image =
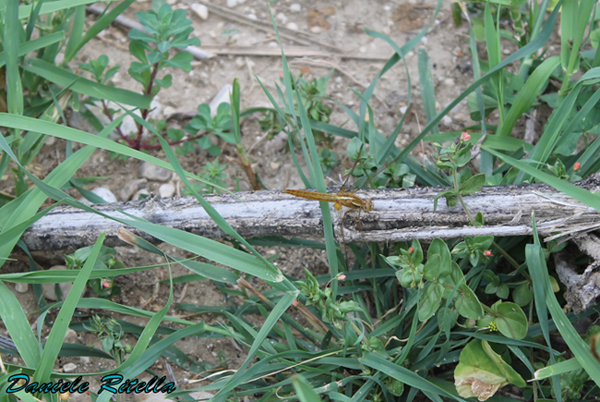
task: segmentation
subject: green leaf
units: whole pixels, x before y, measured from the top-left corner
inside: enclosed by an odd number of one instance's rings
[[[432,317],[438,309],[440,307],[444,291],[443,285],[431,282],[426,284],[426,288],[420,301],[418,313],[418,317],[421,322],[425,321]]]
[[[475,339],[465,346],[460,354],[459,361],[454,373],[455,379],[455,385],[459,395],[466,398],[473,397],[477,397],[479,401],[485,401],[494,395],[498,389],[510,383],[524,388],[527,385],[521,376],[496,354],[486,340]]]
[[[301,402],[305,402],[320,401],[322,400],[317,394],[313,388],[307,380],[300,374],[295,374],[297,375],[292,376],[292,383],[296,392],[296,396]]]
[[[531,301],[533,296],[530,288],[529,283],[525,282],[513,290],[513,301],[518,305],[522,307],[528,305]]]
[[[438,255],[431,255],[433,256],[428,256],[428,260],[425,265],[423,271],[423,278],[430,281],[433,281],[438,279],[440,275],[440,267],[441,257]]]
[[[456,302],[458,309],[459,314],[464,317],[476,320],[482,317],[484,312],[480,302],[475,294],[467,284],[463,283],[460,287],[458,293],[458,298]]]
[[[469,195],[478,191],[484,186],[486,179],[485,174],[481,173],[470,178],[466,181],[460,184],[460,191],[461,195],[466,196],[464,195]]]
[[[526,315],[517,304],[509,302],[504,302],[493,306],[493,308],[497,314],[496,317],[496,324],[500,332],[507,337],[515,339],[523,339],[527,334],[528,328]]]
[[[131,91],[100,84],[76,75],[64,69],[58,67],[41,59],[27,59],[26,63],[22,65],[23,69],[53,82],[62,87],[69,88],[75,92],[87,95],[91,97],[114,101],[120,104],[125,104],[145,109],[150,107],[151,98]]]

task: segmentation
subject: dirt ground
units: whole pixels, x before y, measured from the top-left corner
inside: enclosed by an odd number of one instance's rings
[[[289,57],[295,75],[302,71],[306,79],[323,77],[334,67],[327,92],[334,109],[330,123],[355,129],[338,102],[358,112],[359,99],[350,89],[362,92],[393,53],[389,45],[362,32],[362,26],[382,32],[402,46],[431,21],[436,1],[376,0],[318,1],[280,0],[270,3],[278,25],[310,33],[324,43],[339,49],[338,53],[317,44],[305,45],[286,39],[283,44],[310,51],[329,52],[329,57]],[[271,105],[255,78],[254,73],[273,91],[283,69],[280,57],[224,55],[205,61],[194,61],[192,72],[173,71],[173,86],[158,93],[159,117],[170,117],[177,113],[194,112],[199,104],[209,102],[222,87],[237,78],[241,85],[242,108]],[[430,56],[439,112],[472,82],[467,26],[455,27],[451,16],[450,2],[444,2],[430,32],[418,46],[426,49]],[[186,9],[195,29],[193,34],[199,38],[206,49],[228,49],[233,46],[248,49],[278,49],[274,35],[242,23],[243,19],[233,14],[226,18],[209,9],[208,19],[203,20],[190,10],[191,1],[168,1],[173,7]],[[255,165],[255,170],[268,189],[300,188],[301,182],[282,141],[265,139],[258,125],[259,115],[246,117],[243,127],[243,142]],[[406,68],[399,63],[380,80],[371,103],[376,115],[375,126],[386,135],[391,133],[400,120],[408,100]],[[169,284],[157,284],[169,276],[166,267],[115,279],[123,292],[112,301],[134,307],[156,311],[166,304]],[[110,65],[120,64],[121,68],[112,81],[117,86],[140,92],[140,84],[128,78],[127,71],[132,60],[128,51],[127,30],[114,24],[82,50],[73,68],[101,54],[110,56]],[[99,176],[111,177],[88,187],[105,186],[117,195],[126,184],[138,178],[139,160],[111,160],[108,151],[98,150],[78,173],[78,177]],[[236,369],[243,361],[246,349],[227,339],[190,338],[176,344],[184,353],[196,361]],[[317,273],[327,272],[326,259],[323,253],[304,250],[262,250],[268,256],[278,253],[283,257],[276,262],[287,273],[301,277],[304,266]],[[421,104],[417,68],[417,54],[413,50],[406,57],[412,81],[413,103],[397,145],[403,148],[426,122]],[[221,306],[227,302],[224,294],[208,281],[174,285],[174,299],[197,305]],[[42,177],[65,159],[65,145],[62,140],[49,141],[35,161]],[[262,0],[246,0],[230,9],[252,19],[269,20],[269,2]],[[235,190],[237,176],[242,190],[251,189],[246,176],[228,157],[235,157],[232,146],[225,148],[219,162],[227,164],[229,190]],[[113,367],[110,361],[92,358],[62,359],[57,364],[57,371],[70,361],[77,366],[76,372],[96,372]],[[444,131],[458,130],[472,124],[465,100],[439,126]],[[169,363],[180,388],[192,388],[188,381],[196,374],[162,358],[151,367],[158,374],[167,375],[166,367]],[[126,247],[120,247],[117,254],[127,267],[163,263],[159,259]],[[182,165],[187,171],[198,172],[205,163],[214,159],[205,152],[197,151],[180,158]],[[168,315],[216,325],[224,319],[210,314],[193,315],[173,305]],[[37,253],[42,269],[63,262],[63,252]],[[16,293],[26,312],[31,313],[37,310],[31,289],[25,293]],[[135,13],[151,8],[150,0],[135,2],[124,14],[135,20]],[[101,345],[88,333],[81,332],[71,341],[87,345]],[[26,263],[5,264],[3,273],[28,270]],[[163,182],[149,180],[141,187],[155,194]],[[333,149],[343,156],[348,140],[336,139]],[[337,177],[348,164],[345,156],[330,176]],[[173,118],[170,123],[182,128],[190,119]],[[143,326],[146,320],[127,316],[129,321]],[[174,276],[190,273],[182,267],[175,267]],[[170,246],[162,247],[172,255],[184,255]],[[229,9],[225,0],[214,0],[213,4]],[[92,389],[97,389],[99,378],[91,377]],[[174,187],[182,189],[178,179],[172,179]],[[97,16],[88,14],[88,27]],[[166,160],[162,152],[151,153]],[[82,395],[71,400],[88,400]],[[326,67],[317,66],[316,62],[325,63]]]

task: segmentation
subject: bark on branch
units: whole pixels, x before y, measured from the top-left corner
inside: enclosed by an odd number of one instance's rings
[[[428,240],[438,237],[444,239],[483,235],[506,236],[527,235],[532,233],[531,218],[534,212],[539,233],[545,236],[575,234],[594,230],[600,226],[599,212],[545,185],[487,186],[475,194],[463,198],[472,214],[481,212],[485,219],[485,226],[475,227],[469,225],[466,215],[460,206],[448,208],[443,198],[439,200],[437,211],[433,211],[433,199],[445,188],[428,188],[361,190],[356,195],[373,199],[374,209],[370,214],[357,211],[339,212],[330,205],[337,238],[344,241],[393,242],[415,239]],[[299,198],[277,191],[238,192],[236,195],[212,195],[204,198],[244,237],[281,236],[308,237],[322,237],[323,231],[319,202]],[[71,249],[93,244],[101,232],[107,232],[106,246],[123,244],[116,236],[120,223],[95,214],[69,207],[57,207],[30,227],[22,237],[31,250]],[[117,210],[145,219],[151,222],[184,230],[216,240],[225,236],[194,198],[155,198],[149,200],[97,205],[93,207],[111,216],[129,217],[120,214]],[[593,192],[600,192],[600,175],[598,174],[576,184]],[[340,226],[344,216],[343,232]]]

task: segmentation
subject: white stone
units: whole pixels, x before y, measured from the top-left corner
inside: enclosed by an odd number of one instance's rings
[[[211,101],[209,105],[211,112],[211,117],[215,117],[217,113],[218,106],[222,103],[226,103],[230,104],[230,95],[232,92],[232,84],[225,84],[219,91]]]
[[[171,115],[177,112],[176,108],[175,108],[171,106],[166,106],[163,111],[163,115],[166,117]]]
[[[69,362],[70,363],[66,363],[63,367],[63,371],[66,373],[72,372],[76,370],[77,369],[77,365],[73,363]]]
[[[301,11],[302,7],[301,4],[297,3],[292,3],[290,6],[290,11],[294,12],[298,12]]]
[[[164,183],[166,184],[162,184],[159,188],[159,194],[161,198],[169,198],[173,196],[175,192],[175,188],[172,184],[168,183]]]
[[[247,15],[248,18],[252,20],[258,20],[258,17],[254,14],[251,13]]]
[[[97,187],[92,190],[93,193],[97,195],[103,199],[108,203],[112,203],[117,202],[117,199],[115,195],[108,189],[104,187]]]
[[[55,144],[56,138],[53,136],[48,136],[45,142],[46,147],[47,146],[51,146]]]
[[[235,7],[240,4],[242,4],[246,2],[246,0],[227,0],[227,7],[231,8]]]
[[[297,31],[299,29],[298,25],[294,22],[288,22],[290,23],[286,24],[286,28],[292,30]]]
[[[193,3],[189,6],[195,14],[199,16],[202,20],[207,20],[208,16],[208,9],[205,5],[197,3]]]
[[[453,87],[455,86],[455,82],[454,79],[450,78],[448,78],[443,80],[443,84],[448,87]]]
[[[399,109],[399,110],[401,114],[405,114],[408,108],[408,106],[401,106]]]
[[[276,20],[280,21],[285,24],[286,23],[288,19],[286,15],[282,13],[278,13],[275,18],[276,18]]]
[[[320,34],[322,32],[322,28],[318,26],[314,26],[310,28],[310,32],[316,34]]]
[[[453,120],[452,119],[450,116],[447,115],[442,118],[441,123],[447,125],[451,124]]]
[[[119,192],[120,199],[123,201],[128,201],[131,197],[143,184],[147,183],[147,178],[140,178],[142,179],[137,179],[129,181]]]
[[[270,165],[271,169],[276,170],[278,170],[280,166],[280,163],[275,162],[271,162]]]
[[[206,401],[212,398],[214,395],[209,393],[205,391],[197,391],[189,394],[190,397],[198,401]]]
[[[132,198],[132,200],[136,201],[141,199],[141,196],[148,196],[150,195],[149,191],[145,189],[142,189],[137,192],[136,192]],[[143,198],[148,198],[146,197],[145,197]]]
[[[150,180],[163,181],[168,181],[171,177],[171,171],[148,162],[144,162],[140,167],[139,171],[139,175]]]
[[[53,301],[57,301],[58,299],[57,295],[55,291],[55,283],[43,283],[42,286],[43,294],[46,299]],[[60,283],[59,287],[61,291],[63,300],[66,299],[67,296],[72,287],[72,283],[67,282],[65,283]],[[65,270],[68,268],[63,265],[57,265],[50,268],[50,270]]]
[[[15,290],[20,293],[26,293],[28,290],[28,284],[26,283],[16,283],[15,286]]]
[[[423,44],[427,44],[428,43],[428,39],[427,37],[423,37],[421,40],[421,41]]]
[[[79,339],[78,338],[76,331],[72,330],[73,329],[68,328],[66,333],[65,334],[64,341],[70,343],[77,343],[75,342]]]

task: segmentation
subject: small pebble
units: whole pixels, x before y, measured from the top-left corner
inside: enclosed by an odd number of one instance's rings
[[[321,27],[317,26],[314,26],[310,28],[310,32],[316,34],[320,34],[322,31]]]
[[[77,365],[73,363],[69,362],[70,363],[66,363],[63,367],[63,371],[66,373],[72,372],[76,370],[77,369]]]
[[[171,177],[171,171],[148,162],[144,162],[140,167],[139,171],[139,175],[146,178],[150,180],[163,181],[168,181]]]
[[[209,104],[211,112],[211,117],[215,117],[217,113],[218,107],[221,103],[230,103],[230,96],[233,88],[231,84],[225,84],[214,97]]]
[[[293,22],[288,22],[290,23],[286,24],[286,28],[292,30],[297,31],[299,28],[297,24]]]
[[[28,284],[26,283],[16,283],[15,286],[15,290],[20,293],[26,293],[28,290]]]
[[[294,12],[298,12],[302,10],[301,4],[297,3],[294,3],[290,5],[290,11]]]
[[[254,14],[250,13],[252,14],[248,14],[247,17],[252,20],[258,20],[258,17]]]
[[[76,343],[76,342],[78,339],[77,332],[70,328],[68,328],[64,338],[65,342],[72,343]]]
[[[288,19],[286,15],[282,13],[278,13],[276,16],[276,20],[280,21],[285,24],[286,23]]]
[[[226,2],[227,7],[232,8],[237,6],[237,5],[245,3],[246,0],[227,0],[227,4]]]
[[[82,365],[90,364],[91,361],[89,357],[87,356],[80,356],[80,361]]]
[[[108,203],[112,203],[117,202],[117,199],[115,195],[108,189],[104,187],[97,187],[92,190],[93,193],[97,195],[103,199]]]
[[[171,106],[166,106],[163,111],[163,115],[166,117],[171,115],[177,112],[176,108],[175,108]]]
[[[401,106],[399,109],[399,110],[401,114],[405,114],[408,108],[408,106]]]
[[[275,162],[271,162],[270,165],[271,169],[276,170],[278,170],[280,166],[280,163]]]
[[[194,3],[190,5],[190,7],[195,14],[199,16],[202,20],[207,20],[208,16],[208,9],[205,5],[197,3]]]
[[[205,391],[195,391],[197,392],[193,392],[189,393],[189,396],[193,399],[198,400],[196,401],[210,400],[214,395],[209,393]]]
[[[53,301],[57,301],[58,299],[55,289],[55,283],[43,283],[42,286],[43,294],[46,299]],[[59,287],[61,291],[63,300],[66,299],[67,296],[72,287],[72,283],[67,282],[65,283],[60,283]],[[65,270],[68,268],[63,265],[57,265],[50,268],[50,270]]]
[[[51,146],[55,143],[56,139],[54,136],[48,136],[45,142],[46,147],[47,146]]]
[[[453,121],[451,117],[447,115],[442,118],[441,123],[445,124],[446,125],[450,125],[452,122]]]
[[[448,87],[454,87],[455,85],[455,81],[451,78],[446,78],[448,79],[444,79],[443,84]]]
[[[137,179],[129,181],[120,191],[119,194],[121,200],[124,201],[128,201],[131,197],[143,184],[147,183],[147,179],[143,178],[139,179]]]
[[[136,192],[132,198],[134,201],[146,198],[150,195],[149,191],[145,189],[142,189],[137,192]],[[143,197],[144,196],[146,197]]]
[[[173,196],[175,192],[175,188],[172,184],[168,183],[164,183],[166,184],[162,184],[159,188],[159,194],[161,198],[169,198]]]

